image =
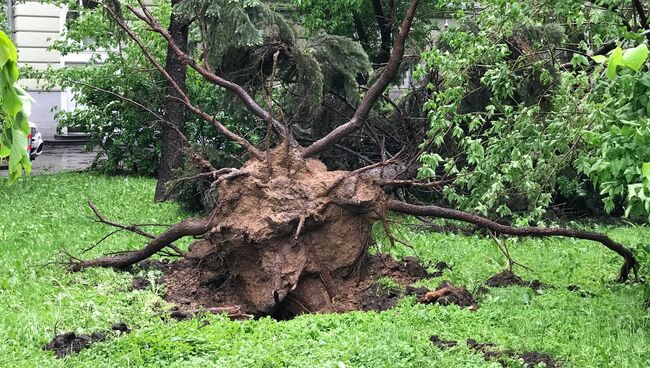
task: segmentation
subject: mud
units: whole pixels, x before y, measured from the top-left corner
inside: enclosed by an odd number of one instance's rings
[[[469,338],[466,342],[467,346],[472,350],[482,354],[485,361],[496,361],[504,367],[510,367],[510,362],[519,361],[523,361],[525,368],[534,368],[541,364],[548,368],[558,368],[562,367],[561,363],[547,354],[533,351],[531,352],[518,353],[501,350],[496,344],[489,342],[484,342],[480,343],[473,339]],[[442,350],[458,345],[458,341],[452,340],[442,340],[436,335],[431,335],[430,340],[433,345]]]
[[[383,217],[386,194],[370,180],[342,171],[328,171],[323,163],[315,159],[301,159],[297,151],[284,145],[268,152],[264,160],[249,160],[235,173],[216,184],[213,193],[216,205],[210,216],[215,220],[203,240],[194,244],[188,256],[190,263],[183,268],[177,268],[166,279],[170,295],[184,305],[198,299],[209,305],[231,303],[238,305],[249,314],[275,314],[287,304],[299,304],[303,310],[320,310],[329,305],[350,280],[359,280],[364,270],[367,251],[372,241],[370,233],[372,224]]]
[[[448,281],[444,281],[433,291],[428,291],[418,298],[419,301],[426,304],[432,304],[449,305],[454,304],[463,307],[468,307],[471,309],[477,309],[477,304],[473,297],[464,286],[457,287]]]
[[[104,333],[100,332],[94,332],[90,334],[77,334],[73,332],[67,332],[55,336],[49,343],[42,347],[43,350],[48,351],[54,351],[56,358],[63,358],[68,355],[75,354],[88,347],[94,343],[106,340],[108,336]],[[120,335],[126,334],[131,332],[131,330],[125,322],[117,322],[111,326],[111,330]]]
[[[534,290],[538,290],[543,288],[547,286],[538,280],[526,281],[509,270],[505,270],[489,278],[485,283],[487,286],[494,287],[522,286],[531,288]]]
[[[149,288],[151,284],[149,280],[145,277],[135,276],[132,281],[131,290],[143,290]]]
[[[73,332],[68,332],[55,336],[47,345],[43,346],[43,350],[54,352],[57,358],[62,358],[68,355],[77,353],[93,344],[93,343],[105,340],[106,336],[104,333],[95,332],[89,335],[85,334],[78,335]]]

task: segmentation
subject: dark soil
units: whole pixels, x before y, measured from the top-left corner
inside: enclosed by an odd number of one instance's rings
[[[132,331],[131,330],[126,323],[122,322],[119,322],[112,325],[111,330],[124,334],[130,333]]]
[[[62,358],[68,355],[77,353],[83,349],[88,347],[93,343],[104,340],[107,336],[103,333],[95,332],[89,335],[85,334],[77,335],[73,332],[68,332],[56,336],[46,345],[42,348],[45,350],[53,351],[57,358]]]
[[[584,290],[580,287],[576,285],[570,285],[567,287],[567,291],[568,290],[575,293],[581,297],[586,298],[595,296],[595,294],[589,291]]]
[[[508,367],[508,361],[517,360],[523,360],[525,368],[535,368],[539,364],[544,363],[547,368],[557,368],[562,367],[560,363],[547,354],[538,352],[531,352],[517,353],[500,350],[495,343],[487,342],[479,343],[475,340],[470,338],[466,342],[468,347],[473,350],[482,354],[485,360],[490,361],[497,361],[504,367]],[[455,346],[459,343],[453,340],[442,340],[436,335],[429,337],[432,344],[442,350]]]
[[[442,350],[452,347],[457,345],[457,341],[449,340],[444,340],[440,339],[437,335],[433,335],[430,337],[430,341],[437,347]]]
[[[428,291],[418,297],[419,301],[426,304],[431,304],[436,303],[442,305],[449,305],[454,304],[463,307],[468,307],[472,309],[477,309],[477,303],[467,289],[463,286],[458,287],[453,285],[450,281],[444,281],[433,291]]]
[[[497,287],[520,286],[529,287],[535,290],[538,290],[546,286],[538,280],[526,281],[521,278],[509,270],[505,270],[489,278],[485,283],[487,285],[491,287]]]
[[[106,340],[107,336],[105,333],[99,332],[94,332],[89,335],[87,334],[82,334],[78,335],[72,331],[55,336],[47,345],[43,346],[43,350],[54,352],[57,358],[62,358],[68,355],[77,353],[94,343]],[[121,335],[126,334],[131,332],[131,330],[125,322],[119,322],[111,325],[111,330]]]
[[[544,353],[534,352],[527,352],[520,355],[519,357],[523,359],[525,364],[527,368],[530,367],[534,367],[539,364],[544,363],[547,368],[561,367],[561,365],[549,355]]]
[[[356,310],[369,311],[383,311],[394,307],[398,300],[405,295],[422,295],[429,290],[407,286],[430,275],[415,257],[406,257],[399,262],[386,254],[378,254],[366,258],[353,277],[343,278],[337,275],[309,275],[298,280],[302,287],[291,292],[271,314],[256,313],[255,307],[249,305],[237,290],[237,283],[233,282],[234,277],[218,269],[210,268],[213,262],[202,259],[186,258],[170,265],[163,278],[166,288],[166,300],[177,304],[177,310],[173,311],[172,317],[178,319],[190,318],[195,310],[231,307],[245,315],[249,314],[257,316],[269,315],[279,320],[286,320],[305,313],[326,312],[344,312]],[[382,278],[389,278],[394,280],[401,288],[389,289],[381,286],[376,282]],[[197,254],[201,250],[202,244],[193,244],[191,253]]]
[[[135,276],[132,281],[131,290],[142,290],[146,289],[151,285],[149,280],[145,277]]]

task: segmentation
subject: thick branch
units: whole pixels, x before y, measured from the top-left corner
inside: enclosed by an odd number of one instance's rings
[[[302,154],[303,158],[310,157],[329,148],[348,135],[360,127],[368,116],[374,104],[395,77],[398,71],[404,55],[406,39],[407,39],[419,0],[412,0],[407,10],[394,44],[389,61],[378,80],[371,86],[360,103],[352,118],[347,122],[331,131],[328,135],[315,142],[305,149]]]
[[[519,227],[515,227],[503,225],[483,217],[457,210],[440,207],[432,205],[424,206],[414,205],[395,200],[390,200],[387,205],[388,209],[396,212],[418,216],[430,216],[441,218],[457,220],[470,223],[487,229],[495,233],[517,236],[543,237],[550,236],[559,236],[590,240],[599,242],[609,249],[623,257],[625,261],[620,271],[619,277],[619,281],[624,281],[628,279],[630,271],[636,267],[637,262],[632,252],[621,244],[614,241],[606,235],[601,233],[581,230],[561,228]]]
[[[142,249],[111,256],[106,256],[88,260],[83,260],[72,264],[71,269],[74,271],[79,271],[85,268],[92,267],[110,267],[118,269],[126,268],[153,255],[177,240],[187,236],[196,236],[204,234],[208,231],[210,222],[207,218],[190,218],[172,226],[167,230],[161,234],[155,237]]]
[[[175,92],[179,95],[181,100],[191,112],[209,122],[214,126],[227,138],[246,148],[251,155],[262,160],[263,154],[249,142],[245,139],[231,131],[210,115],[196,106],[192,104],[188,97],[177,83],[153,56],[148,48],[144,44],[140,38],[129,28],[123,20],[117,17],[113,10],[107,8],[113,19],[129,36],[139,47],[143,52],[146,57],[163,76],[168,82]]]

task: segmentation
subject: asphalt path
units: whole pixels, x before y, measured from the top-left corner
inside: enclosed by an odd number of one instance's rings
[[[38,175],[81,170],[88,168],[92,163],[96,155],[94,152],[86,152],[83,144],[67,145],[48,145],[46,142],[42,154],[32,161],[32,175]],[[0,176],[7,176],[6,166],[0,166]]]

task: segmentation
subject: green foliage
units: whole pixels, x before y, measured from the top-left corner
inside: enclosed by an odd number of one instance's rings
[[[428,134],[432,148],[420,157],[421,162],[420,177],[447,176],[455,178],[443,191],[445,199],[461,208],[487,215],[515,218],[524,223],[541,218],[551,200],[551,194],[555,186],[554,174],[564,168],[566,159],[578,134],[574,127],[580,128],[582,121],[571,122],[567,127],[567,117],[574,117],[570,107],[575,94],[573,81],[561,79],[552,64],[542,57],[536,57],[535,51],[553,48],[566,38],[564,29],[553,24],[541,25],[528,5],[515,1],[485,3],[486,7],[476,17],[459,14],[458,24],[441,34],[438,47],[422,54],[428,68],[436,68],[443,79],[442,87],[434,92],[425,107],[429,112],[430,128]]]
[[[618,16],[606,8],[593,8],[565,2],[525,2],[513,0],[484,2],[480,14],[468,16],[459,11],[456,24],[440,36],[437,47],[422,54],[427,67],[437,69],[442,79],[425,106],[429,111],[428,151],[421,156],[420,177],[445,177],[449,182],[442,192],[445,200],[464,209],[486,215],[511,218],[521,225],[542,219],[555,194],[561,188],[566,199],[589,195],[582,186],[572,185],[577,191],[570,195],[565,181],[558,181],[564,171],[575,171],[588,177],[602,195],[606,211],[611,211],[620,203],[630,215],[650,214],[649,190],[643,184],[640,170],[643,163],[648,161],[648,86],[650,78],[644,73],[648,51],[646,44],[625,50],[616,48],[608,59],[606,74],[610,79],[594,78],[597,74],[585,73],[581,68],[590,67],[590,61],[584,54],[613,37],[640,39],[638,34],[622,32]],[[567,60],[576,69],[564,70],[554,51],[572,44],[578,44],[578,50]],[[593,61],[601,64],[607,58],[594,56]],[[579,176],[576,183],[584,182]]]
[[[157,172],[160,152],[162,116],[166,82],[134,43],[128,42],[110,21],[102,9],[86,9],[68,25],[66,34],[54,43],[53,48],[65,55],[81,51],[97,51],[99,56],[95,58],[87,65],[48,70],[43,73],[31,71],[32,76],[43,78],[51,87],[58,86],[70,89],[73,93],[78,109],[71,111],[62,111],[57,114],[60,127],[70,127],[89,132],[91,136],[91,145],[96,145],[100,150],[94,166],[100,171],[108,174],[129,173],[152,176]],[[194,72],[188,72],[187,83],[188,93],[192,101],[237,133],[251,132],[252,118],[241,114],[229,114],[230,97]],[[215,165],[219,166],[231,156],[241,154],[241,149],[216,133],[210,124],[187,113],[186,122],[189,139],[202,151],[208,146],[222,151],[223,155],[213,157]],[[158,35],[146,30],[142,22],[131,18],[131,25],[161,65],[165,64],[167,48],[165,41]],[[157,1],[152,11],[165,25],[169,19],[171,9],[168,1]],[[258,132],[253,131],[249,137],[255,142]],[[130,12],[124,11],[126,17]]]
[[[650,180],[648,176],[650,156],[650,72],[643,70],[648,57],[648,48],[644,43],[636,47],[624,50],[618,46],[606,60],[607,64],[606,74],[608,79],[599,78],[594,91],[584,105],[594,110],[592,127],[584,131],[584,138],[588,145],[589,152],[579,160],[579,169],[591,178],[604,197],[605,209],[610,212],[616,208],[617,203],[624,203],[626,217],[650,216]]]
[[[17,51],[11,40],[4,32],[0,30],[0,90],[1,106],[4,120],[0,123],[0,160],[8,158],[8,184],[15,182],[22,174],[24,169],[28,175],[32,169],[28,150],[28,137],[30,130],[28,121],[31,98],[17,83],[19,76],[17,65]]]
[[[184,322],[160,318],[171,307],[161,297],[164,288],[152,274],[140,274],[156,281],[145,290],[130,291],[133,275],[108,269],[92,269],[72,274],[56,264],[43,265],[57,256],[62,248],[83,258],[142,246],[146,239],[126,232],[118,233],[84,254],[80,253],[113,229],[88,220],[85,215],[92,215],[85,202],[91,198],[108,218],[125,223],[173,223],[185,217],[173,203],[153,204],[143,198],[153,197],[155,180],[129,177],[107,177],[88,174],[67,174],[31,177],[0,192],[0,213],[12,212],[12,221],[0,221],[0,367],[15,367],[310,367],[497,367],[498,363],[484,361],[482,355],[472,351],[463,344],[443,351],[430,344],[430,335],[463,342],[468,338],[496,343],[499,347],[519,352],[537,350],[561,359],[566,367],[647,367],[650,361],[648,312],[642,309],[642,284],[613,284],[621,259],[596,243],[557,238],[513,241],[509,246],[512,257],[536,271],[514,268],[524,280],[538,279],[550,286],[538,294],[521,287],[496,288],[479,299],[479,311],[415,303],[413,297],[401,301],[395,309],[384,312],[308,315],[280,323],[269,318],[240,322],[209,314]],[[401,257],[416,254],[431,265],[442,260],[454,266],[442,276],[421,281],[422,286],[437,287],[443,278],[474,291],[490,276],[502,270],[491,238],[417,231],[399,225],[392,231],[414,247],[390,247],[389,241],[377,234],[378,248]],[[40,348],[56,334],[71,331],[82,332],[107,331],[109,339],[62,360]],[[603,229],[623,244],[647,244],[650,228],[642,226]],[[124,320],[134,331],[120,338],[109,330],[112,323]],[[571,284],[594,295],[585,297],[566,289]]]

